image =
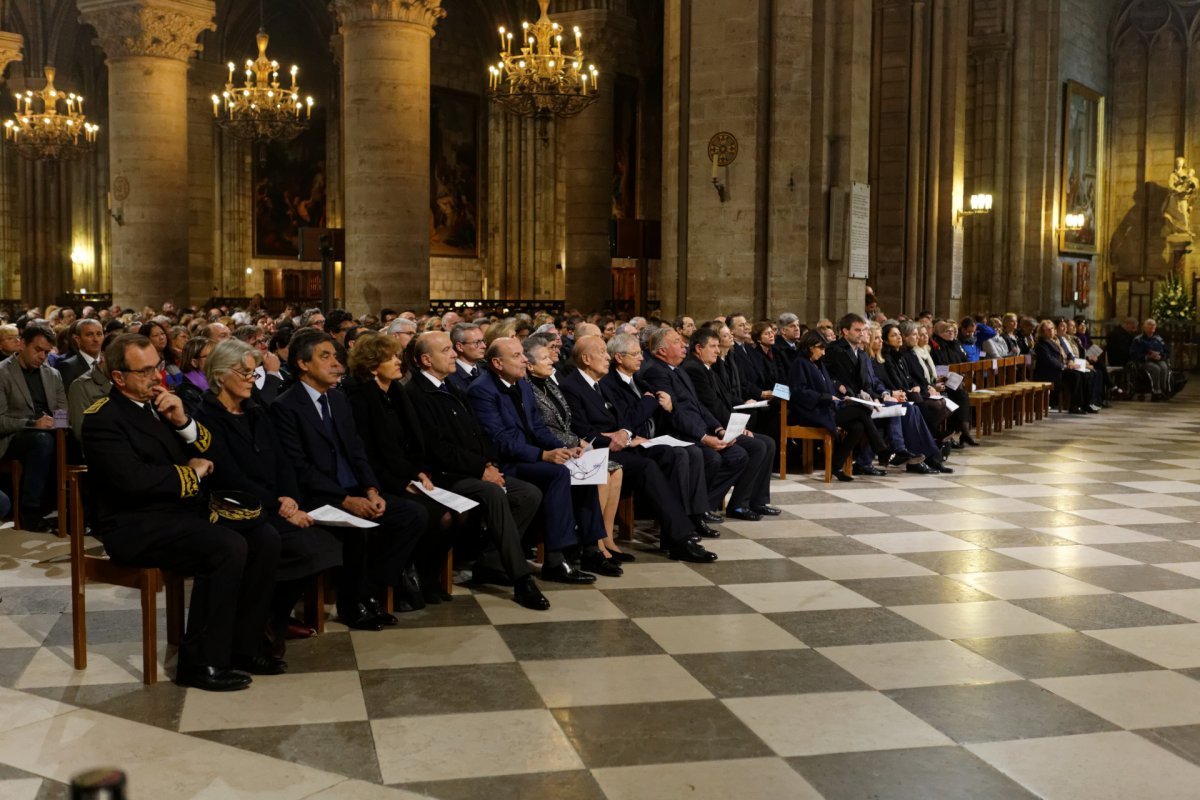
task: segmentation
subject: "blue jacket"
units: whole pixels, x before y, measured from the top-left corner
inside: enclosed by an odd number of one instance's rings
[[[1131,361],[1146,361],[1149,353],[1154,352],[1160,354],[1164,360],[1168,360],[1170,355],[1170,348],[1162,338],[1156,334],[1148,338],[1144,334],[1140,334],[1133,339],[1129,349],[1129,356]]]
[[[470,384],[467,394],[468,400],[483,431],[494,443],[500,458],[505,464],[539,462],[544,451],[565,447],[548,429],[540,414],[532,388],[527,380],[520,380],[513,386],[520,394],[522,407],[520,411],[499,378],[487,371]]]
[[[835,435],[837,430],[835,415],[837,388],[821,360],[814,362],[807,358],[797,358],[792,362],[788,380],[791,396],[788,405],[788,423],[794,425],[825,428]]]

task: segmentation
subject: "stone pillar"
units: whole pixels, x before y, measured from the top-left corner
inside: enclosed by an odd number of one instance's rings
[[[333,5],[342,26],[343,48],[344,217],[346,230],[345,305],[356,313],[379,311],[383,306],[425,308],[429,301],[430,214],[429,209],[430,76],[430,44],[437,21],[446,15],[439,0],[335,0]]]
[[[201,47],[195,40],[200,32],[215,29],[212,19],[215,12],[213,0],[76,0],[84,23],[94,26],[107,59],[109,75],[109,127],[100,132],[109,150],[113,210],[121,219],[112,226],[112,286],[114,303],[128,307],[159,306],[168,298],[180,306],[199,298],[191,297],[188,267],[189,221],[188,140],[188,58]]]
[[[0,159],[0,298],[20,298],[19,249],[18,225],[14,208],[15,203],[17,174],[12,159],[5,157]],[[0,31],[0,73],[10,64],[22,59],[23,38],[18,34]]]

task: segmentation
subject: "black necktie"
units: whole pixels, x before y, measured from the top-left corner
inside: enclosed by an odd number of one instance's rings
[[[469,372],[469,375],[472,380],[478,377],[479,371],[477,366],[473,366]]]
[[[349,490],[357,485],[357,480],[339,442],[330,410],[328,398],[324,393],[317,400],[320,407],[322,421],[332,442],[335,453],[337,478],[339,485],[343,488]]]

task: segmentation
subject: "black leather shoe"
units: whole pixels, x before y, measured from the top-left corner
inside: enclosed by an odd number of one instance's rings
[[[719,538],[721,535],[720,531],[710,527],[705,522],[700,522],[694,530],[699,537],[706,538]]]
[[[471,583],[483,583],[504,586],[513,586],[514,582],[505,572],[480,565],[476,565],[472,571]]]
[[[760,521],[763,516],[749,508],[741,507],[727,509],[725,517],[746,521]]]
[[[348,627],[356,630],[377,631],[382,630],[383,624],[381,620],[365,606],[361,603],[350,609],[338,609],[339,620]]]
[[[954,474],[954,469],[946,466],[944,463],[935,463],[937,464],[930,465],[933,471],[942,474]]]
[[[247,656],[233,655],[232,664],[233,669],[253,675],[276,675],[285,674],[288,669],[287,662],[282,659],[267,655]]]
[[[609,550],[610,553],[615,561],[619,563],[628,563],[636,561],[636,556],[633,554],[625,551]]]
[[[960,436],[960,439],[952,442],[951,444],[951,448],[956,450],[963,449],[965,445]]]
[[[384,611],[382,606],[375,598],[370,598],[363,602],[368,611],[374,615],[379,623],[384,626],[394,626],[398,624],[398,619],[393,615]]]
[[[541,579],[545,581],[576,585],[594,584],[596,575],[574,569],[565,563],[556,567],[543,566],[541,572]]]
[[[607,559],[602,554],[596,554],[584,555],[581,559],[580,568],[589,572],[607,577],[619,577],[623,574],[623,570],[619,563],[614,559]]]
[[[921,454],[906,453],[898,453],[891,459],[890,464],[893,466],[900,466],[905,465],[920,464],[925,461],[925,456]]]
[[[401,597],[412,610],[419,610],[424,608],[426,604],[422,594],[420,582],[414,567],[410,566],[402,572],[398,587],[398,601]],[[395,607],[402,609],[401,603],[397,602]]]
[[[974,447],[979,446],[978,441],[973,438],[970,434],[964,433],[960,435],[960,441],[965,444]]]
[[[947,460],[950,456],[952,448],[952,444],[948,441],[941,443],[940,449],[941,455],[941,460],[943,461]]]
[[[782,513],[780,509],[768,504],[764,504],[762,505],[752,505],[751,508],[753,511],[761,516],[778,516]]]
[[[523,607],[533,610],[549,610],[550,602],[541,591],[532,575],[526,575],[517,581],[514,588],[514,601]]]
[[[707,550],[699,544],[689,541],[673,545],[669,550],[669,557],[674,560],[695,563],[710,563],[717,560],[717,554]]]
[[[863,466],[855,465],[852,471],[855,476],[874,476],[878,477],[887,475],[886,471],[872,466]]]
[[[845,474],[842,470],[832,470],[832,477],[838,481],[843,482],[853,482],[854,478]]]
[[[179,686],[191,687],[212,692],[234,691],[246,688],[252,683],[252,677],[247,673],[231,669],[208,666],[181,666],[177,671],[175,681]]]
[[[703,521],[710,524],[721,524],[725,519],[718,513],[714,511],[707,511],[702,514]]]

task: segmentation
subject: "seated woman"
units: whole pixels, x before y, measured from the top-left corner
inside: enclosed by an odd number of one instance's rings
[[[213,340],[205,337],[193,337],[185,344],[180,360],[181,373],[168,377],[168,387],[180,397],[189,415],[195,415],[202,406],[204,395],[210,388],[206,375],[206,363],[216,344]]]
[[[551,432],[567,447],[572,448],[585,445],[571,429],[571,413],[567,401],[552,378],[555,370],[554,361],[549,348],[534,339],[526,339],[525,353],[528,360],[528,377],[544,421]],[[614,536],[616,516],[620,499],[623,477],[620,464],[610,460],[608,464],[608,483],[597,486],[606,537],[597,543],[601,554],[605,559],[617,559],[613,563],[633,561],[634,556],[623,551],[616,545]]]
[[[310,577],[341,564],[341,544],[333,534],[315,525],[307,513],[300,509],[295,474],[289,461],[284,457],[267,410],[250,399],[255,369],[262,359],[255,347],[231,338],[214,347],[206,362],[207,386],[197,416],[212,434],[212,446],[208,454],[215,468],[205,482],[208,489],[247,491],[260,500],[268,523],[278,531],[281,544],[276,583],[273,591],[267,633],[273,658],[278,659],[284,654],[289,618]],[[281,663],[280,672],[286,671],[286,664]]]
[[[413,558],[415,574],[410,571],[400,583],[403,596],[397,598],[396,608],[401,611],[415,610],[452,599],[439,584],[439,575],[454,541],[454,532],[447,530],[461,521],[443,506],[420,492],[411,484],[416,481],[431,491],[434,487],[425,452],[426,445],[410,399],[401,386],[400,341],[385,334],[370,332],[360,335],[349,355],[350,376],[344,384],[358,430],[364,432],[363,439],[371,466],[386,493],[405,496],[424,506],[428,513],[429,527],[418,543]]]
[[[1037,339],[1033,352],[1034,369],[1033,378],[1037,381],[1048,381],[1053,385],[1052,400],[1057,405],[1061,389],[1065,386],[1069,392],[1071,403],[1070,413],[1088,413],[1086,374],[1075,370],[1070,358],[1064,351],[1058,338],[1055,323],[1050,320],[1041,320],[1036,330]]]
[[[928,324],[918,324],[914,334],[905,333],[906,350],[905,357],[910,369],[910,374],[921,377],[931,389],[946,397],[958,406],[949,423],[952,433],[956,430],[959,434],[958,439],[949,441],[953,449],[962,449],[965,445],[977,446],[978,442],[970,435],[970,406],[966,391],[962,385],[953,390],[946,386],[945,378],[938,376],[938,365],[933,355],[931,343],[931,330]]]
[[[930,430],[938,439],[944,454],[950,445],[950,438],[961,431],[965,415],[963,407],[958,405],[952,412],[944,396],[944,383],[939,389],[935,366],[929,360],[927,373],[925,362],[916,354],[920,336],[919,325],[906,319],[894,325],[884,325],[884,355],[890,379],[910,387],[906,392],[910,400],[916,402]]]
[[[169,387],[173,379],[182,372],[178,364],[179,358],[172,345],[168,329],[164,324],[154,321],[142,323],[139,333],[148,337],[159,355],[159,370],[162,376],[163,385]]]
[[[888,323],[881,328],[873,325],[868,348],[868,368],[895,397],[903,396],[908,412],[898,420],[905,447],[900,448],[924,460],[913,459],[908,462],[906,471],[924,474],[952,472],[950,468],[944,466],[943,459],[949,452],[948,445],[944,451],[934,432],[935,428],[927,424],[922,407],[927,401],[937,406],[943,404],[926,400],[915,381],[908,374],[900,354],[901,337],[897,323]]]
[[[829,431],[834,441],[834,448],[832,456],[833,477],[842,482],[850,482],[855,479],[844,472],[844,463],[859,443],[865,441],[877,452],[885,452],[887,447],[875,427],[867,407],[857,403],[842,402],[847,390],[833,381],[822,362],[827,340],[818,332],[810,332],[803,337],[798,346],[798,357],[794,359],[788,379],[791,397],[788,407],[789,424],[810,427],[822,427]]]

